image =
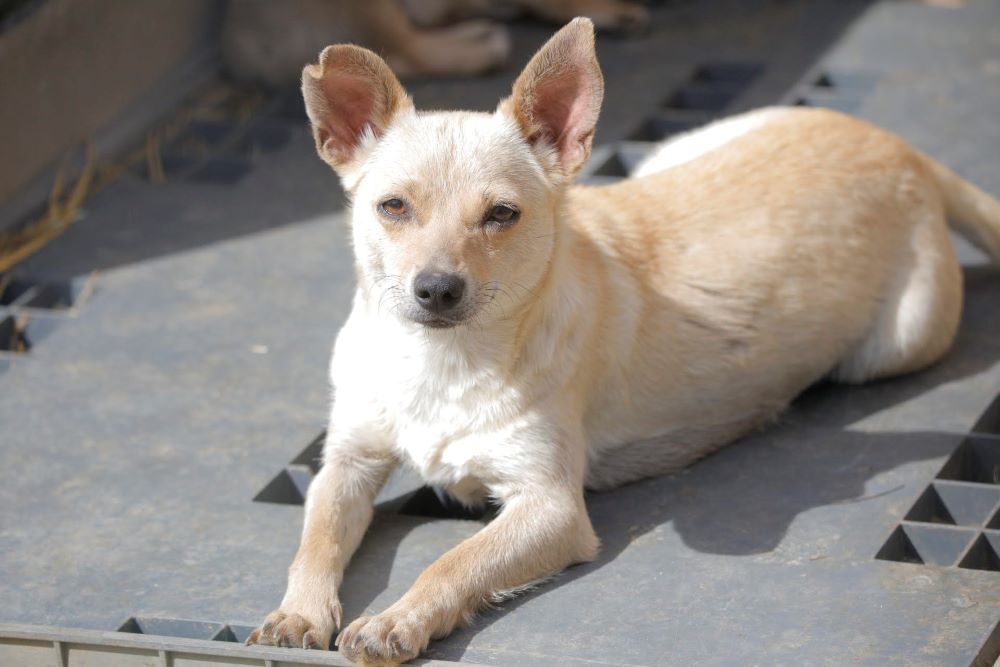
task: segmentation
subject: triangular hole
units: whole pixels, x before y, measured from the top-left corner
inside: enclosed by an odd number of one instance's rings
[[[973,545],[959,564],[958,567],[966,569],[973,569],[991,571],[1000,571],[1000,558],[993,546],[987,539],[985,535],[980,535]]]
[[[934,487],[930,486],[924,491],[904,518],[904,520],[927,523],[934,523],[954,525],[955,521],[951,514]]]
[[[877,559],[918,564],[922,564],[923,562],[920,556],[909,538],[900,526],[896,528],[884,545],[876,555]]]
[[[304,504],[304,497],[295,482],[289,474],[287,470],[282,470],[252,499],[257,502],[264,502],[284,504]]]

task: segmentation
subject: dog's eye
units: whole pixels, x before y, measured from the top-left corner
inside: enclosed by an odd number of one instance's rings
[[[493,207],[488,213],[486,217],[486,222],[504,225],[510,224],[516,221],[520,215],[518,211],[508,206],[500,204]]]
[[[391,218],[401,218],[407,215],[408,209],[405,202],[398,198],[392,198],[380,203],[380,211]]]

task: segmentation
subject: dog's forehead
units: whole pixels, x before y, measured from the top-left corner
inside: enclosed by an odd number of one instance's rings
[[[380,143],[370,163],[381,179],[399,183],[411,181],[431,182],[457,189],[469,186],[481,188],[484,183],[504,182],[510,185],[523,186],[539,182],[545,174],[514,122],[500,114],[465,112],[423,112],[406,116],[393,124]]]

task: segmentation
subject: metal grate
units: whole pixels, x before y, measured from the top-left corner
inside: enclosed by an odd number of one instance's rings
[[[877,79],[872,73],[852,71],[833,70],[820,73],[816,78],[801,87],[794,102],[795,106],[809,106],[830,108],[847,113],[855,113],[860,106],[863,97],[873,89]]]
[[[322,450],[326,435],[324,430],[315,438],[256,494],[252,501],[282,504],[303,505],[311,481],[321,467]],[[478,508],[469,508],[456,501],[440,489],[424,486],[376,504],[376,510],[412,516],[445,519],[480,520],[492,518],[499,508],[491,504]]]
[[[698,127],[724,114],[744,91],[763,72],[763,67],[757,63],[727,62],[716,62],[701,65],[694,70],[687,81],[669,95],[654,114],[629,135],[629,139],[636,141],[658,142],[674,134]]]
[[[134,616],[128,618],[117,628],[117,632],[219,641],[244,643],[254,628],[250,626],[209,621]]]
[[[987,408],[973,430],[974,434],[967,437],[951,455],[935,479],[919,497],[876,555],[878,559],[894,561],[1000,572],[1000,438],[992,437],[1000,434],[1000,395]]]

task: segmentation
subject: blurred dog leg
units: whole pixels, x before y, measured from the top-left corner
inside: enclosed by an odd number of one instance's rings
[[[516,0],[517,3],[539,17],[560,24],[569,21],[578,16],[585,16],[591,19],[597,29],[629,36],[639,35],[647,31],[650,21],[649,13],[645,8],[633,2],[618,0]]]
[[[475,18],[485,18],[493,20],[510,20],[522,12],[515,2],[490,0],[401,0],[407,15],[415,25],[426,28],[439,27]]]
[[[467,21],[450,27],[431,30],[419,30],[405,25],[406,37],[397,41],[392,48],[381,49],[394,72],[403,77],[424,76],[475,75],[500,68],[507,62],[510,52],[510,40],[506,28],[498,24],[486,21]]]
[[[468,21],[445,28],[423,29],[416,27],[407,15],[400,0],[367,0],[363,2],[340,2],[336,0],[230,0],[222,34],[222,51],[227,70],[235,79],[273,86],[293,85],[298,81],[303,64],[312,61],[325,46],[333,42],[347,42],[365,45],[383,54],[398,75],[407,76],[472,75],[498,68],[506,62],[510,50],[508,34],[502,26],[484,21]],[[472,11],[482,3],[475,0],[429,0],[431,5],[438,4],[443,16],[448,15],[448,4],[463,12]]]

